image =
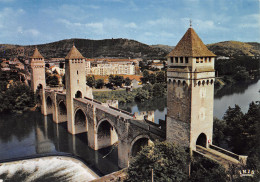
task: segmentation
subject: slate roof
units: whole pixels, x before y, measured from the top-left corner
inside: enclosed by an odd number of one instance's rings
[[[207,48],[199,37],[193,29],[193,28],[190,27],[186,32],[182,38],[178,43],[176,47],[166,56],[169,57],[212,57],[217,56],[214,54]]]
[[[70,51],[65,58],[66,59],[84,59],[84,57],[82,55],[75,46],[74,44]]]
[[[32,56],[31,57],[32,59],[39,58],[44,58],[40,53],[38,50],[38,48],[36,47]]]

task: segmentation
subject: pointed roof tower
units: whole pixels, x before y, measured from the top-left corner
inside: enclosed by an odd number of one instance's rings
[[[33,59],[42,58],[43,59],[44,58],[40,53],[38,50],[38,48],[36,47],[32,56],[30,57]]]
[[[73,42],[73,46],[70,51],[65,58],[66,59],[84,59],[84,57],[82,55],[75,46]]]
[[[166,56],[169,57],[215,57],[216,55],[214,54],[207,48],[199,37],[193,29],[191,26],[186,32],[182,38],[178,43],[176,47]]]

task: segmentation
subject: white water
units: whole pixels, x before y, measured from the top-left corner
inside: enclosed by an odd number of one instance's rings
[[[23,174],[27,174],[24,181],[27,182],[42,180],[47,176],[53,177],[59,181],[78,181],[76,182],[90,181],[97,178],[98,176],[81,162],[73,158],[65,157],[43,157],[45,158],[32,159],[13,162],[0,164],[0,176],[7,173],[6,179],[2,179],[4,180],[8,179],[11,181],[15,180],[15,175],[22,171]]]

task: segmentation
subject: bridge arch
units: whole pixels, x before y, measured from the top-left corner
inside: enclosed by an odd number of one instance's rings
[[[138,152],[140,152],[142,148],[152,143],[154,143],[149,139],[151,138],[147,135],[141,135],[137,136],[131,143],[130,148],[130,157],[134,157],[136,156]]]
[[[68,121],[67,120],[67,110],[65,102],[62,100],[61,100],[58,105],[58,122]]]
[[[118,134],[117,130],[109,119],[103,119],[98,123],[97,130],[97,141],[98,149],[99,149],[111,146],[117,142],[118,142]]]
[[[49,95],[46,99],[47,107],[47,114],[52,114],[53,101],[52,100],[50,96]]]
[[[196,145],[199,145],[206,148],[207,144],[207,137],[205,133],[201,133],[198,137],[196,141]]]

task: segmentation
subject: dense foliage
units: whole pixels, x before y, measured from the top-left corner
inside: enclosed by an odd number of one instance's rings
[[[260,102],[252,102],[249,106],[248,113],[243,114],[239,106],[237,105],[233,108],[229,107],[224,115],[223,120],[215,119],[214,122],[214,138],[213,143],[224,148],[227,148],[235,153],[248,156],[247,169],[260,169],[260,127]],[[259,173],[256,174],[259,175]]]
[[[187,165],[188,161],[188,153],[182,148],[173,144],[165,142],[155,142],[154,146],[149,146],[145,147],[139,152],[135,158],[133,158],[128,169],[128,179],[125,181],[151,181],[152,177],[152,168],[153,172],[154,181],[185,181],[188,177],[188,169]]]
[[[164,141],[165,142],[155,142],[154,146],[147,146],[143,148],[131,162],[127,172],[128,174],[128,179],[125,181],[151,181],[152,177],[152,168],[153,172],[154,181],[189,181],[196,182],[223,181],[227,181],[228,177],[227,173],[223,167],[219,164],[207,158],[198,156],[189,161],[189,152],[185,151],[184,148],[168,142]],[[189,175],[189,163],[191,171]]]
[[[53,74],[51,74],[47,72],[46,73],[45,75],[46,79],[46,84],[50,86],[58,86],[59,84],[59,74],[58,76],[57,72]]]
[[[192,160],[191,165],[191,175],[189,181],[194,182],[207,182],[216,181],[223,182],[228,180],[228,177],[224,167],[219,164],[216,162],[205,157],[199,156],[197,156]]]
[[[8,85],[4,82],[2,80],[0,86],[1,84],[0,103],[0,112],[21,112],[35,105],[34,96],[34,94],[28,86],[24,84],[20,83],[16,83],[9,85],[9,88],[5,87]]]
[[[218,76],[227,76],[224,78],[232,78],[236,80],[237,81],[243,81],[247,80],[251,78],[255,78],[260,76],[259,70],[260,68],[260,64],[259,59],[255,59],[251,57],[249,57],[243,56],[245,57],[239,56],[241,57],[230,58],[232,59],[216,60],[215,63],[215,69]]]

